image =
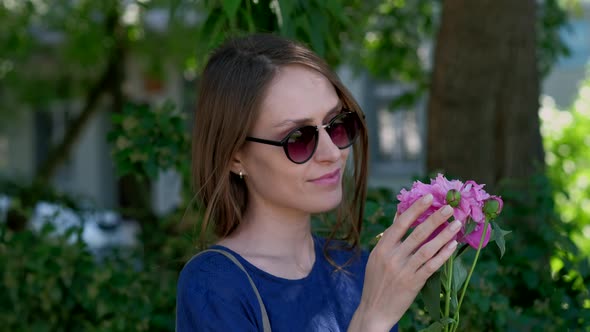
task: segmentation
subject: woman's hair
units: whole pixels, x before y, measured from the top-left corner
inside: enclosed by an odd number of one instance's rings
[[[257,34],[230,40],[212,53],[201,78],[193,132],[192,166],[194,186],[197,192],[196,198],[205,209],[202,222],[201,239],[211,223],[215,236],[224,237],[232,233],[241,222],[248,202],[248,194],[245,182],[230,171],[232,158],[244,143],[249,130],[257,119],[266,92],[280,67],[295,64],[303,65],[320,73],[332,83],[344,107],[359,114],[362,124],[362,129],[358,139],[353,146],[353,155],[354,159],[351,190],[343,190],[344,194],[343,200],[338,209],[337,220],[333,225],[329,239],[333,239],[337,234],[344,234],[344,238],[352,247],[357,247],[362,223],[367,182],[367,151],[368,147],[366,127],[362,111],[350,93],[321,58],[299,43],[271,34]]]

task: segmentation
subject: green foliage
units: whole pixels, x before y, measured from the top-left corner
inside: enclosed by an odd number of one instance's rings
[[[67,240],[71,234],[54,238],[48,236],[49,231],[39,235],[26,231],[14,233],[2,226],[0,230],[1,244],[1,256],[0,273],[3,282],[0,286],[1,319],[4,331],[66,331],[73,330],[96,331],[172,331],[174,326],[172,318],[168,312],[173,308],[175,274],[168,271],[158,271],[157,277],[148,273],[139,273],[129,262],[112,259],[100,263],[96,262],[80,241],[70,244]],[[74,229],[70,232],[79,237],[80,233]]]
[[[5,70],[0,71],[0,82],[8,87],[18,106],[27,103],[39,104],[80,95],[85,91],[103,66],[114,44],[113,25],[108,26],[109,15],[116,15],[118,1],[90,1],[60,2],[59,6],[50,5],[42,1],[22,0],[24,1],[0,1],[0,19],[2,26],[0,33],[0,62]],[[0,112],[10,109],[4,99]]]
[[[254,1],[227,0],[223,1],[206,1],[207,18],[203,25],[202,36],[208,39],[208,49],[216,46],[229,36],[250,32],[276,32],[284,36],[301,41],[307,44],[319,54],[334,65],[342,59],[340,52],[341,37],[352,22],[346,13],[348,6],[339,1],[304,0],[300,1],[283,0],[277,1],[264,0]]]
[[[365,1],[365,6],[370,7],[366,14],[364,32],[360,45],[360,51],[361,62],[370,72],[374,77],[384,80],[392,80],[407,85],[408,89],[393,101],[392,108],[396,109],[415,104],[427,89],[429,80],[428,61],[428,51],[438,25],[440,8],[438,1],[422,0],[415,1],[392,0],[388,1]]]
[[[167,102],[160,106],[152,108],[148,105],[137,105],[127,104],[121,114],[116,113],[112,115],[113,128],[107,137],[113,145],[113,154],[120,176],[131,174],[148,179],[156,179],[159,170],[175,169],[183,174],[184,178],[188,178],[189,171],[188,167],[190,163],[189,154],[190,148],[186,117],[183,113],[178,112],[173,103]]]
[[[190,242],[171,231],[170,222],[163,222],[155,229],[145,228],[142,240],[144,250],[128,251],[114,251],[105,259],[98,261],[80,239],[81,230],[73,228],[62,236],[50,235],[52,228],[46,227],[41,234],[26,230],[15,232],[6,228],[6,223],[0,223],[0,311],[1,331],[174,331],[176,284],[178,272],[187,259],[186,255],[193,251]]]
[[[546,161],[548,169],[548,174],[555,187],[560,189],[555,193],[555,199],[557,203],[557,207],[562,219],[571,227],[575,229],[573,236],[577,244],[582,248],[586,255],[590,257],[590,195],[590,68],[586,79],[581,83],[579,96],[569,110],[558,110],[552,102],[546,99],[541,112],[543,140],[546,152]]]

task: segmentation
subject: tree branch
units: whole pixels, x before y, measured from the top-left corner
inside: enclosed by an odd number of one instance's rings
[[[71,153],[84,130],[92,118],[99,110],[97,106],[101,96],[105,94],[112,85],[118,84],[117,80],[122,77],[119,72],[124,51],[123,38],[119,21],[119,15],[117,10],[113,8],[106,22],[107,28],[114,40],[115,44],[112,50],[106,67],[103,73],[99,79],[90,89],[85,99],[84,105],[78,117],[68,126],[67,131],[59,144],[51,148],[46,159],[39,167],[37,173],[36,180],[42,182],[48,182],[55,174],[57,170],[65,161]]]

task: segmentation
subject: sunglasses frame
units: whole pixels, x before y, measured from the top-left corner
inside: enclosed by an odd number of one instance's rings
[[[356,116],[356,120],[352,121],[358,121],[359,129],[355,137],[344,147],[337,147],[342,150],[348,148],[355,142],[359,135],[361,127],[361,121],[359,115],[355,112],[344,108],[342,112],[332,118],[327,124],[318,126],[308,125],[297,127],[290,131],[284,138],[279,141],[270,140],[247,136],[246,139],[248,141],[270,145],[283,147],[283,149],[288,159],[295,164],[303,164],[310,160],[316,152],[319,141],[319,128],[328,129],[333,125],[336,120],[346,116]],[[289,139],[292,134],[306,127],[311,127],[315,128],[315,143],[313,149],[310,154],[305,160],[297,162],[292,159],[288,151],[288,143]],[[329,139],[332,139],[331,135]]]

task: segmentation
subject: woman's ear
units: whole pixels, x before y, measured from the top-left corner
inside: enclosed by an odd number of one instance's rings
[[[232,158],[231,164],[230,167],[231,172],[237,175],[245,175],[245,171],[244,166],[242,162],[242,152],[241,150],[236,152]]]

